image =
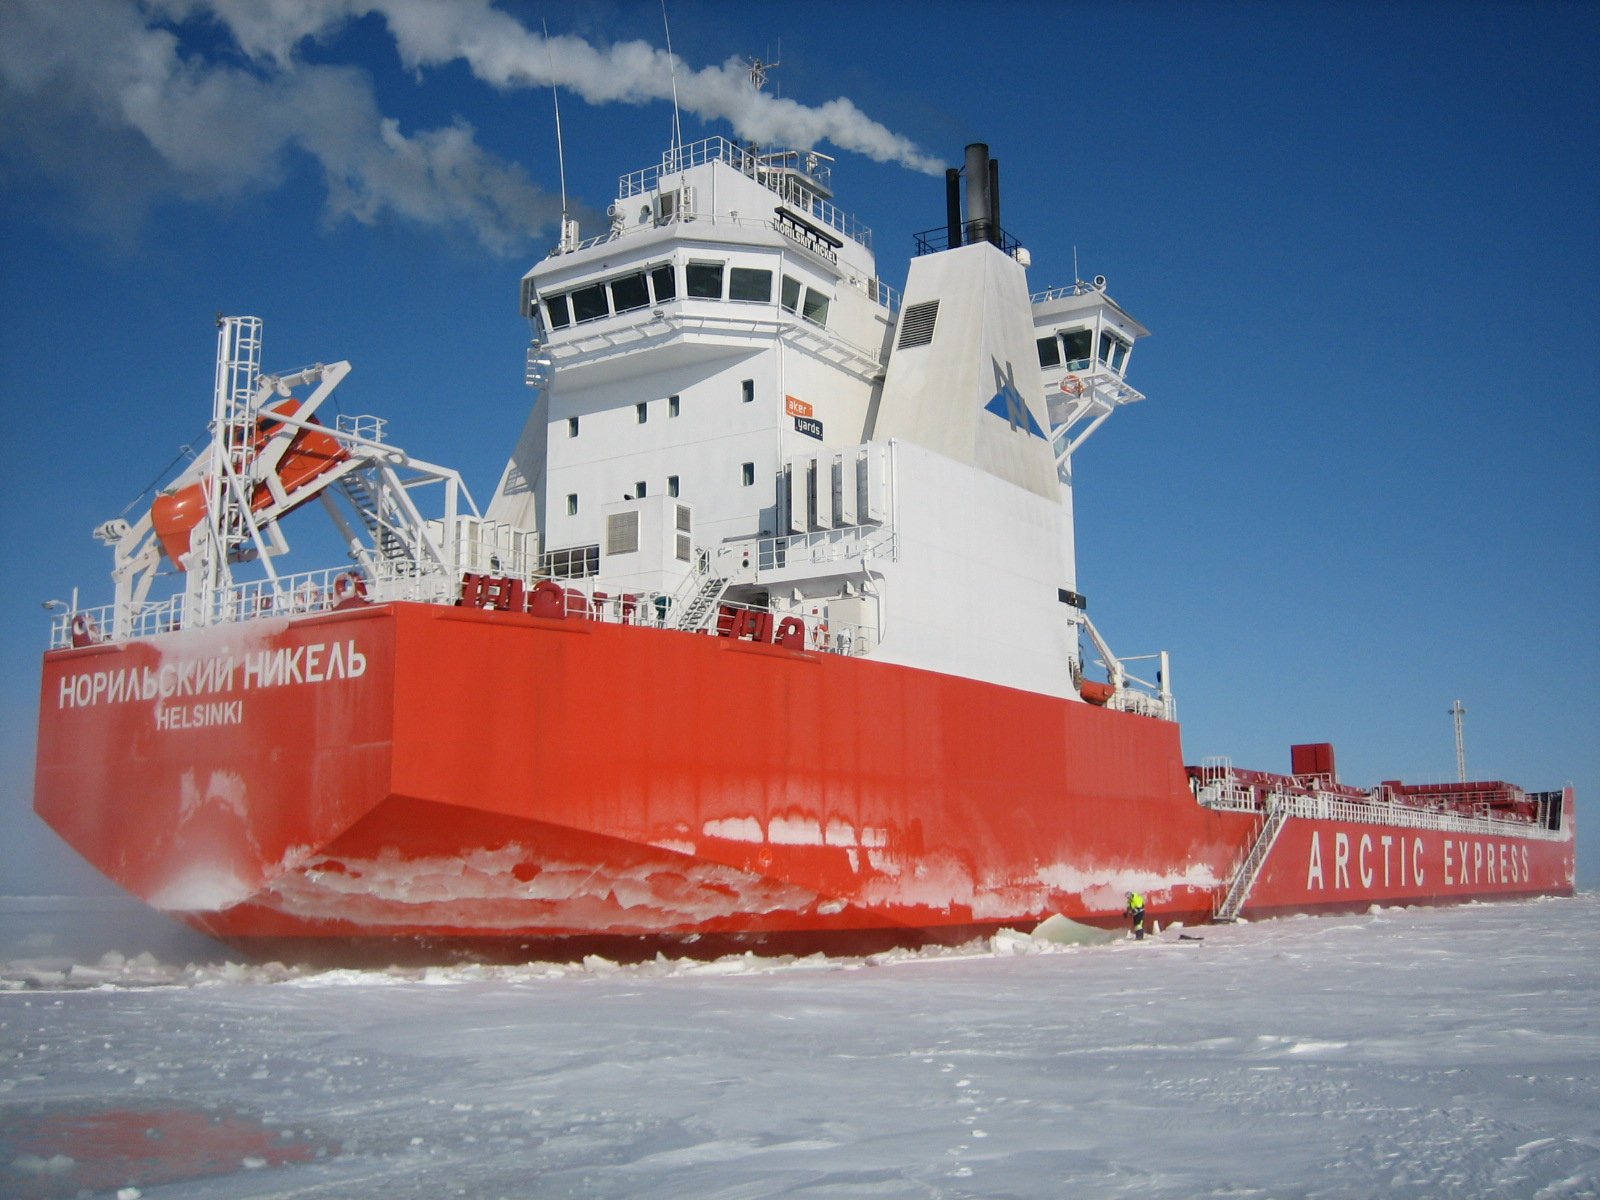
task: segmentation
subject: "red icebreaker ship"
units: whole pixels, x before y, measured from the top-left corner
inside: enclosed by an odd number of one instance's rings
[[[1110,926],[1134,889],[1163,923],[1572,892],[1574,797],[1495,782],[1353,788],[1339,781],[1330,745],[1294,746],[1288,774],[1184,765],[1166,655],[1147,682],[1112,652],[1089,619],[1074,563],[1072,457],[1118,407],[1144,398],[1126,380],[1132,348],[1147,331],[1106,293],[1103,278],[1029,295],[1025,253],[999,225],[998,169],[979,145],[948,178],[947,225],[919,236],[903,296],[878,278],[867,230],[834,206],[822,155],[759,152],[713,137],[621,178],[609,233],[580,244],[574,231],[522,281],[534,406],[489,505],[480,512],[454,472],[409,457],[373,418],[322,415],[348,364],[263,374],[258,319],[221,321],[209,450],[167,486],[140,522],[108,521],[96,534],[114,550],[114,604],[62,614],[44,661],[36,789],[37,812],[105,875],[158,909],[256,955],[388,958],[468,951],[500,957],[870,947],[956,940],[1054,915]],[[341,567],[286,573],[284,517],[316,499],[350,551]]]

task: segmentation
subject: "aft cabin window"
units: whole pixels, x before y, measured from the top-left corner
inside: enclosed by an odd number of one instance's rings
[[[545,308],[549,315],[549,321],[552,328],[566,328],[571,322],[571,318],[567,294],[559,294],[546,297],[544,304]]]
[[[577,494],[568,494],[566,498],[567,506],[567,515],[574,516],[578,515],[579,505]]]
[[[735,267],[730,270],[729,297],[730,301],[747,301],[765,303],[770,303],[772,295],[772,274],[771,270]]]
[[[1101,362],[1120,375],[1124,367],[1128,353],[1131,348],[1130,343],[1105,331],[1101,336],[1100,355]]]
[[[1039,361],[1041,368],[1049,368],[1059,366],[1061,362],[1060,345],[1055,335],[1037,339]]]
[[[568,418],[567,427],[567,431],[569,438],[578,436],[580,425],[580,418],[576,416]]]
[[[802,285],[800,281],[790,276],[784,275],[782,279],[781,302],[783,308],[792,313],[798,312]]]
[[[742,403],[751,403],[754,399],[754,379],[747,379],[742,381],[741,387],[742,391]]]
[[[633,499],[642,499],[646,498],[647,492],[647,485],[646,481],[637,481],[634,488]]]
[[[677,497],[680,493],[680,480],[678,475],[672,475],[667,477],[667,494],[671,497]]]
[[[755,478],[755,470],[753,462],[747,462],[742,464],[741,473],[743,486],[753,486]]]
[[[646,423],[648,419],[648,406],[647,402],[640,402],[636,404],[636,417],[637,423],[642,424]]]
[[[651,303],[645,275],[641,273],[624,276],[612,281],[610,285],[613,309],[617,314],[648,307]]]
[[[675,299],[677,294],[675,270],[671,263],[653,268],[649,273],[654,293],[655,302],[659,304]]]
[[[826,324],[830,301],[830,297],[809,287],[805,291],[805,298],[802,315],[804,319],[820,326]]]
[[[680,415],[681,407],[680,395],[673,395],[668,397],[668,414],[669,418],[675,418]]]
[[[686,273],[687,292],[690,297],[699,298],[721,299],[723,292],[722,284],[724,267],[722,263],[692,263],[687,264]]]
[[[1082,329],[1063,332],[1060,336],[1063,344],[1066,366],[1071,370],[1085,370],[1091,365],[1093,341],[1092,330]]]
[[[580,323],[605,317],[610,315],[606,286],[601,282],[574,291],[571,295],[575,322]]]

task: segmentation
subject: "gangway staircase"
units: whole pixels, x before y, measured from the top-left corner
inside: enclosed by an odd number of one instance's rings
[[[710,570],[708,554],[702,550],[698,556],[695,572],[688,578],[693,589],[679,606],[675,624],[678,629],[690,632],[697,632],[703,629],[725,592],[729,581]]]
[[[1225,898],[1212,917],[1215,923],[1231,923],[1237,919],[1265,863],[1289,816],[1288,808],[1274,803],[1274,797],[1269,797],[1267,817],[1249,853],[1235,874]]]

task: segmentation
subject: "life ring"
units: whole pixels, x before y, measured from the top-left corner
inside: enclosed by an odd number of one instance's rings
[[[1069,374],[1063,378],[1060,384],[1060,391],[1070,396],[1081,396],[1085,390],[1081,379],[1075,375]]]
[[[99,629],[95,621],[86,614],[81,612],[74,615],[71,624],[71,644],[75,647],[82,647],[98,643],[101,639]]]
[[[332,587],[334,608],[339,609],[347,606],[367,603],[367,584],[364,576],[356,572],[343,572],[334,579]]]

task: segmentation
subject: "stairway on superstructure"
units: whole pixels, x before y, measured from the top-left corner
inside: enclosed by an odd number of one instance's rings
[[[352,471],[341,478],[337,485],[360,517],[382,559],[392,562],[408,560],[413,556],[405,541],[382,517],[382,496],[375,492],[365,475],[359,471]]]
[[[702,551],[694,578],[699,579],[693,594],[683,603],[676,621],[676,626],[681,630],[696,632],[703,628],[728,586],[728,580],[710,571],[707,557]]]

